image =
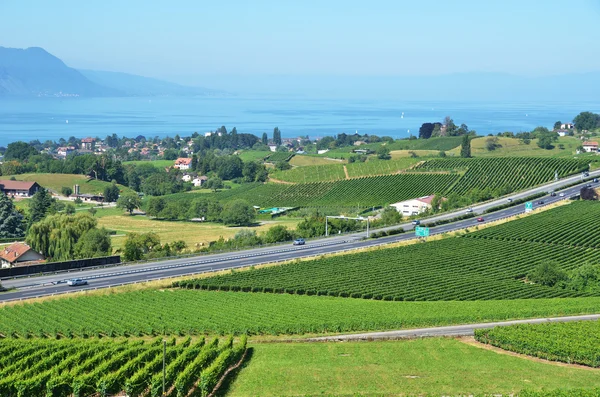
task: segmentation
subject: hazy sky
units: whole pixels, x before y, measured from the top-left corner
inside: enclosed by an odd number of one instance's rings
[[[199,81],[199,76],[302,75],[360,75],[375,76],[441,74],[460,72],[504,72],[527,75],[540,75],[600,70],[600,0],[438,0],[318,0],[221,0],[160,0],[0,0],[0,45],[8,47],[43,47],[73,67],[127,72],[182,82]]]

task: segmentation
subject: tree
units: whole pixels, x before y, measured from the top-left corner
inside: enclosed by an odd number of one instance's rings
[[[141,201],[137,193],[133,192],[127,192],[122,195],[117,201],[117,208],[121,208],[129,212],[130,216],[133,212],[133,211],[141,205]]]
[[[103,228],[101,229],[94,228],[87,231],[80,237],[74,248],[76,258],[90,258],[107,256],[111,254],[112,252],[111,238],[107,230]]]
[[[439,151],[438,156],[442,158],[448,157],[447,156],[447,155],[445,151]]]
[[[72,195],[73,191],[71,187],[67,186],[63,186],[61,189],[61,192],[64,196],[69,197]]]
[[[278,161],[275,165],[275,167],[276,169],[281,171],[288,170],[292,168],[291,164],[288,163],[290,162],[285,161],[281,160],[283,161]]]
[[[376,151],[378,159],[387,160],[391,159],[390,151],[388,147],[383,145],[381,145]]]
[[[485,146],[488,151],[493,151],[502,146],[499,142],[499,141],[498,137],[489,137],[486,139]]]
[[[471,146],[470,139],[468,135],[464,135],[462,139],[461,148],[461,152],[460,154],[462,158],[470,158],[471,156]]]
[[[263,132],[262,136],[261,141],[263,145],[268,145],[268,136],[266,132]]]
[[[553,142],[557,140],[558,139],[555,133],[551,132],[547,132],[549,133],[541,133],[537,134],[538,139],[537,143],[538,147],[542,148],[543,149],[550,150],[554,148]]]
[[[580,191],[580,196],[582,200],[598,201],[598,195],[594,188],[583,187]]]
[[[76,209],[74,205],[71,203],[67,203],[64,208],[64,212],[67,214],[72,215],[76,213]]]
[[[222,179],[217,177],[213,177],[213,178],[208,179],[204,185],[207,189],[211,189],[215,192],[219,189],[221,189],[225,186]]]
[[[589,131],[600,127],[600,114],[596,114],[588,111],[582,112],[574,118],[574,124],[576,129],[581,132],[582,131],[587,130]]]
[[[29,205],[29,225],[33,224],[40,221],[46,216],[50,209],[54,201],[54,200],[45,188],[42,187],[34,194],[30,200]]]
[[[103,194],[104,198],[104,202],[115,202],[119,199],[119,195],[120,191],[118,185],[117,187],[116,183],[111,183],[111,184],[105,187],[104,190]]]
[[[447,136],[453,136],[457,135],[457,133],[458,129],[453,120],[450,116],[446,116],[444,119],[445,130]]]
[[[562,122],[560,121],[556,121],[554,124],[553,129],[556,130],[560,129],[562,125]]]
[[[237,226],[248,225],[252,224],[255,218],[256,214],[254,210],[247,201],[239,199],[225,204],[222,211],[221,216],[222,221],[227,225],[233,225]]]
[[[422,124],[419,130],[419,138],[422,139],[429,139],[432,135],[434,128],[434,123],[430,123],[428,122]]]
[[[381,220],[383,224],[387,225],[391,225],[399,223],[401,221],[402,217],[401,213],[395,208],[391,206],[386,206],[382,212],[381,216]]]
[[[150,198],[146,207],[146,211],[147,215],[157,217],[159,216],[166,206],[166,201],[163,197],[157,196],[159,197],[150,197]]]
[[[0,192],[0,239],[13,238],[19,238],[25,236],[25,227],[23,215],[17,211],[12,200]]]
[[[25,142],[17,141],[18,142],[9,143],[7,147],[6,151],[4,155],[4,160],[7,161],[13,160],[17,160],[22,162],[27,160],[31,156],[38,154],[38,151],[32,146]]]
[[[90,213],[82,212],[75,215],[59,214],[52,215],[32,225],[27,232],[26,241],[34,250],[39,252],[54,261],[58,261],[71,260],[75,258],[75,247],[82,235],[97,227],[97,221]]]
[[[264,243],[274,243],[288,241],[292,240],[294,237],[293,233],[285,226],[281,225],[277,225],[268,229],[268,230],[263,237]]]
[[[281,132],[278,127],[275,127],[273,133],[273,140],[274,144],[278,146],[282,144],[281,133]]]
[[[544,262],[537,265],[532,271],[527,274],[527,279],[534,283],[551,287],[562,281],[567,280],[567,275],[556,263],[552,262]]]
[[[160,248],[160,238],[154,233],[147,233],[143,234],[129,233],[124,246],[123,254],[126,261],[132,261],[141,260],[144,256],[153,251]]]

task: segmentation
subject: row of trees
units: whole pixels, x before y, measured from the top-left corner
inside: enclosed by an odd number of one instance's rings
[[[469,134],[472,135],[476,135],[476,132],[469,130],[468,126],[464,123],[459,126],[456,125],[451,117],[446,116],[443,123],[437,122],[429,122],[423,123],[419,130],[419,138],[424,139],[428,139],[433,137],[450,136],[460,136]]]
[[[217,201],[203,198],[195,199],[185,206],[178,202],[174,201],[169,201],[161,197],[151,197],[146,206],[146,214],[160,219],[173,220],[188,220],[195,219],[214,222],[221,222],[227,225],[237,226],[252,225],[256,218],[256,212],[252,206],[245,200],[236,200],[230,201],[223,205]]]

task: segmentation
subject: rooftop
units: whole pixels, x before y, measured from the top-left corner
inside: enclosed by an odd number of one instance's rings
[[[36,183],[37,182],[25,181],[0,180],[0,189],[5,190],[30,190]]]

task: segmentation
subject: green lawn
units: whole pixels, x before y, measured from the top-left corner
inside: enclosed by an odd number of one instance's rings
[[[239,157],[245,162],[252,161],[261,161],[266,157],[273,153],[274,152],[268,151],[243,150],[245,151],[243,151],[239,153]]]
[[[146,164],[150,164],[158,168],[164,168],[168,167],[173,166],[175,161],[173,160],[152,160],[154,161],[146,160],[141,160],[137,161],[129,161],[123,162],[124,166],[129,164],[134,165]]]
[[[227,397],[270,396],[390,396],[431,394],[438,395],[464,395],[484,393],[504,394],[515,393],[525,388],[532,390],[560,388],[600,387],[600,377],[597,372],[575,368],[566,368],[505,355],[465,344],[455,339],[432,338],[403,341],[323,343],[253,344],[251,359],[239,373],[231,385]]]

